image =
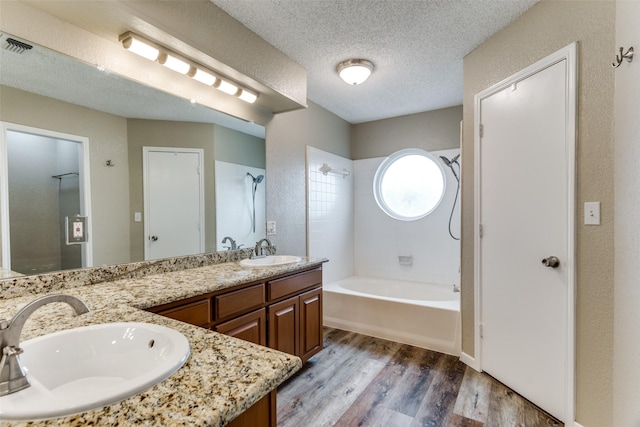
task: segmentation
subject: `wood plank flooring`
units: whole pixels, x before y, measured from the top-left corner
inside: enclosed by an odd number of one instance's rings
[[[278,389],[278,427],[366,426],[401,427],[429,426],[434,427],[534,427],[562,426],[563,425],[517,394],[487,375],[479,373],[463,364],[455,357],[419,348],[331,328],[325,328],[325,348],[321,353],[310,359],[303,369]]]

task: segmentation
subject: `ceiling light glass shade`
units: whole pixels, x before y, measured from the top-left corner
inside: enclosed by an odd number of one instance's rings
[[[230,95],[235,95],[238,91],[238,87],[233,84],[223,80],[221,80],[213,87],[215,87],[219,90]]]
[[[217,77],[209,73],[198,68],[196,68],[195,74],[192,75],[192,78],[206,85],[210,86],[214,85],[217,79]]]
[[[374,70],[374,66],[372,62],[364,59],[349,59],[351,60],[344,61],[337,65],[337,70],[339,75],[345,82],[351,85],[357,85],[362,83],[367,80]]]
[[[254,103],[257,99],[257,95],[245,89],[242,89],[239,96],[238,97],[242,100],[249,103]]]
[[[172,70],[181,74],[188,74],[191,68],[191,65],[180,59],[169,54],[165,54],[160,57],[159,62],[166,67]]]
[[[143,57],[149,60],[154,61],[158,59],[160,53],[159,49],[156,48],[132,36],[130,36],[122,40],[123,47],[131,52]]]

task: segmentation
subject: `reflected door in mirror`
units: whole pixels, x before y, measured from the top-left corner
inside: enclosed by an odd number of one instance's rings
[[[143,161],[145,213],[145,259],[149,260],[195,254],[204,252],[204,182],[201,171],[203,170],[203,149],[194,149],[155,147],[143,147]]]

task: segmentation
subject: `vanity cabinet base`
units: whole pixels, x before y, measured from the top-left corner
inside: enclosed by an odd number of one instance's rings
[[[277,427],[277,416],[276,391],[274,390],[265,396],[233,420],[226,425],[229,427]]]

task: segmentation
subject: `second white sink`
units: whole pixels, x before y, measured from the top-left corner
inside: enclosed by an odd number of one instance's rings
[[[271,255],[266,257],[258,258],[245,259],[239,262],[241,265],[249,267],[262,267],[275,266],[299,262],[301,261],[301,257],[288,255]]]
[[[22,342],[20,346],[25,352],[19,357],[32,386],[0,398],[0,420],[38,420],[71,415],[115,403],[137,394],[166,379],[180,368],[186,361],[190,353],[189,343],[185,336],[178,331],[159,325],[143,323],[111,323],[66,330]]]

